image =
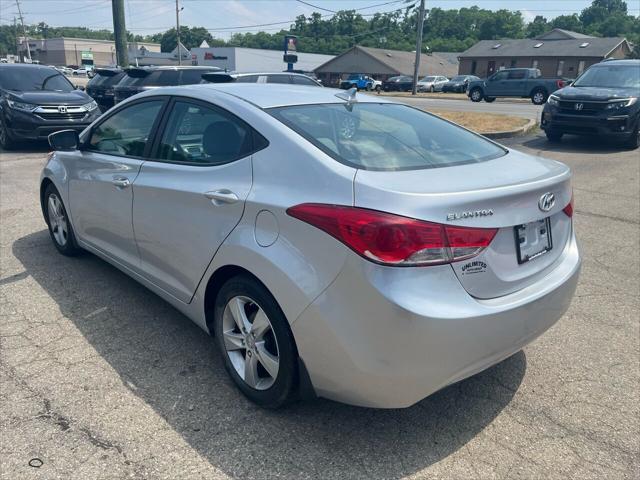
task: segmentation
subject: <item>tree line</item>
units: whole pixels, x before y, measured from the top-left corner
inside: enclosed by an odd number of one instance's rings
[[[480,40],[507,38],[533,38],[553,28],[560,28],[590,35],[608,37],[625,37],[634,45],[633,58],[640,58],[640,16],[631,15],[624,0],[594,0],[591,5],[579,13],[559,16],[549,20],[540,15],[526,23],[521,12],[504,9],[493,11],[477,7],[451,9],[431,8],[424,24],[422,50],[427,53],[431,51],[458,52],[466,50]],[[188,49],[199,46],[205,39],[210,46],[230,46],[278,50],[282,48],[284,34],[298,35],[298,48],[300,52],[331,54],[338,54],[355,45],[410,51],[414,50],[418,15],[416,4],[388,12],[365,15],[353,10],[344,10],[330,16],[316,12],[308,16],[299,15],[289,27],[276,32],[234,33],[228,41],[216,38],[204,27],[180,27],[181,41]],[[69,37],[113,40],[113,32],[109,30],[92,30],[85,27],[54,27],[42,23],[26,26],[28,37],[35,38]],[[176,32],[174,28],[167,31],[145,36],[128,33],[129,41],[143,41],[160,43],[162,51],[172,51],[177,44]],[[13,25],[0,25],[0,55],[16,52],[17,38],[22,35],[21,29]]]

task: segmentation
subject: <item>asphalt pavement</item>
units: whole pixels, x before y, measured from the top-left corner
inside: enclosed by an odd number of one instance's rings
[[[509,140],[508,146],[566,162],[574,171],[575,225],[584,256],[583,271],[574,301],[564,317],[532,345],[490,369],[432,395],[408,410],[376,410],[352,407],[320,399],[294,405],[279,411],[265,411],[248,402],[229,382],[212,340],[171,306],[111,266],[89,254],[69,259],[58,254],[49,239],[38,201],[38,175],[45,162],[46,147],[0,154],[0,477],[6,479],[224,479],[379,479],[421,478],[630,479],[639,477],[640,387],[639,324],[640,154],[594,139],[568,138],[558,145],[549,145],[541,134]]]
[[[414,97],[401,96],[403,97],[393,97],[393,100],[402,103],[425,109],[443,110],[467,112],[481,112],[519,116],[535,120],[539,120],[543,107],[529,102],[515,102],[508,99],[498,99],[492,103],[480,102],[473,102],[467,99],[441,99],[422,97],[418,96]]]

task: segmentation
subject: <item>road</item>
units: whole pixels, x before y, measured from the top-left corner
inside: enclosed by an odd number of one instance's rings
[[[542,106],[538,106],[528,102],[515,102],[499,99],[492,103],[480,102],[475,103],[468,100],[444,99],[438,99],[419,97],[412,98],[404,97],[393,97],[393,100],[399,102],[426,109],[458,111],[469,112],[481,112],[520,116],[531,119],[538,120],[542,111]]]
[[[486,478],[567,479],[638,478],[640,444],[639,304],[640,178],[638,154],[599,141],[567,138],[559,146],[551,146],[539,135],[508,140],[509,146],[566,162],[574,169],[575,225],[584,253],[583,271],[574,301],[561,321],[525,350],[484,372],[437,393],[408,409],[383,411],[351,407],[319,399],[268,412],[249,403],[228,380],[212,340],[168,304],[108,264],[88,254],[73,259],[59,255],[50,242],[38,203],[38,180],[47,148],[0,154],[0,408],[0,476],[5,479],[193,479],[401,479],[463,479]]]

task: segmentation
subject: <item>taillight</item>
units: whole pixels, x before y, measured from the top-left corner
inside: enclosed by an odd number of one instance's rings
[[[560,79],[556,81],[557,87],[559,89],[563,88],[565,85],[565,81],[561,79]]]
[[[563,209],[563,211],[568,217],[572,217],[574,208],[574,200],[573,193],[572,193],[570,201]]]
[[[360,255],[377,263],[389,265],[412,266],[438,265],[466,259],[477,255],[490,244],[497,232],[496,228],[475,228],[444,225],[362,208],[336,205],[318,204],[301,204],[288,209],[287,213],[291,216],[310,224],[333,236]]]

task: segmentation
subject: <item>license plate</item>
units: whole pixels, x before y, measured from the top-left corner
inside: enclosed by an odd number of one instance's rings
[[[522,264],[535,259],[547,253],[553,248],[550,219],[546,218],[541,220],[519,225],[514,228],[518,264]]]

